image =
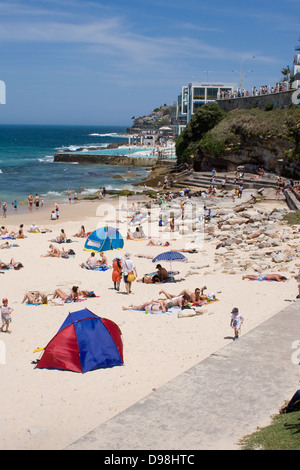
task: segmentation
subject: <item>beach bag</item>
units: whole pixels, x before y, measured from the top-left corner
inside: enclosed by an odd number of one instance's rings
[[[128,274],[127,279],[127,281],[131,283],[132,282],[134,282],[136,278],[133,271],[132,271]]]

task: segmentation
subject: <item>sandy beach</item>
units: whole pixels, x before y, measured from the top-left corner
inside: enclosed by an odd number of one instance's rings
[[[47,206],[31,213],[17,214],[11,208],[6,219],[1,218],[1,224],[11,230],[23,223],[27,238],[8,241],[17,245],[0,251],[1,261],[8,262],[12,257],[25,266],[18,271],[11,269],[1,274],[1,298],[6,297],[13,310],[10,334],[0,333],[2,355],[0,388],[2,400],[0,442],[0,449],[63,449],[92,429],[111,418],[189,368],[232,341],[233,332],[229,325],[232,307],[238,307],[245,319],[241,334],[245,334],[271,317],[297,297],[297,282],[291,277],[299,271],[295,264],[299,262],[299,228],[285,226],[280,218],[272,217],[272,211],[288,211],[283,197],[250,205],[246,190],[241,200],[222,199],[219,212],[214,208],[219,225],[212,222],[207,225],[203,242],[196,253],[185,253],[189,262],[172,264],[172,268],[179,271],[175,283],[152,285],[134,282],[132,294],[126,295],[123,281],[119,292],[113,289],[112,269],[102,272],[83,269],[79,266],[90,256],[83,248],[86,240],[73,237],[83,224],[87,232],[106,224],[114,226],[115,213],[120,218],[119,229],[126,238],[128,217],[126,212],[114,211],[121,206],[117,199],[85,201],[60,206],[60,220],[50,221],[51,208]],[[45,347],[56,333],[69,313],[86,307],[97,315],[114,321],[122,331],[124,347],[124,366],[102,369],[83,374],[54,370],[38,370],[33,363],[41,354],[33,352],[35,348]],[[137,311],[124,311],[122,307],[164,297],[158,294],[162,288],[175,295],[185,289],[192,290],[207,285],[206,293],[214,293],[219,301],[202,306],[201,314],[186,318],[179,318],[176,314],[147,314]],[[189,239],[181,229],[182,221],[179,217],[176,221],[175,233],[170,233],[167,226],[156,230],[154,241],[160,242],[162,234],[170,240],[170,246],[148,246],[148,239],[136,241],[125,239],[122,251],[106,253],[110,265],[115,257],[129,252],[136,265],[138,277],[156,270],[151,258],[165,251],[192,248],[195,231]],[[22,304],[22,298],[27,291],[40,291],[51,295],[57,287],[67,291],[74,285],[86,290],[93,290],[97,296],[80,303],[37,306]],[[242,227],[246,218],[238,212],[234,215],[245,220],[225,228],[226,215],[243,203],[248,204],[246,212],[263,216],[247,225],[248,235],[244,233],[243,243],[219,252],[215,248],[222,239]],[[72,248],[77,255],[68,259],[42,257],[49,249],[49,240],[57,236],[62,228],[73,243],[64,245],[65,249]],[[289,279],[285,282],[261,282],[242,279],[243,275],[255,273],[282,273]],[[275,262],[267,253],[280,251],[287,253],[288,258],[281,262]],[[52,232],[40,233],[27,233],[33,221],[41,228],[48,228]],[[262,231],[259,224],[269,219],[268,234]],[[260,229],[262,233],[251,240],[250,235]],[[267,266],[257,266],[267,256]],[[265,246],[257,247],[258,236]],[[128,204],[137,203],[137,198],[131,198]],[[196,200],[196,204],[203,205],[203,201]],[[271,240],[281,240],[274,245]],[[169,264],[161,262],[167,269]]]

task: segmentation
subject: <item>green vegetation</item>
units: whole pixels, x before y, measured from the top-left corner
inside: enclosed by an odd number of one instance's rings
[[[171,123],[171,119],[172,107],[165,104],[163,106],[156,108],[148,115],[140,117],[134,119],[133,126],[141,128],[146,127],[146,128],[151,127],[158,128],[169,125]]]
[[[177,157],[179,162],[187,161],[191,157],[206,152],[218,158],[226,151],[233,153],[242,148],[243,144],[249,144],[255,138],[270,138],[274,137],[289,140],[296,144],[296,149],[291,152],[291,159],[298,158],[297,145],[299,136],[300,120],[300,108],[282,109],[272,109],[272,106],[266,106],[266,111],[259,108],[253,108],[246,110],[236,109],[230,112],[226,113],[219,108],[217,104],[209,104],[199,108],[184,131],[178,138],[176,142],[176,147]]]
[[[266,451],[275,450],[300,450],[300,411],[296,411],[294,412],[280,415],[276,415],[269,426],[257,430],[257,432],[245,437],[240,443],[242,447],[242,450],[268,450]]]
[[[296,211],[298,212],[291,212],[285,215],[284,214],[283,220],[285,220],[288,224],[289,225],[300,225],[300,211]]]
[[[223,120],[226,114],[223,110],[221,110],[217,104],[213,103],[204,105],[198,109],[185,129],[179,136],[176,141],[176,152],[179,162],[187,161],[190,157],[194,156],[199,150],[201,141],[205,134],[216,126]]]

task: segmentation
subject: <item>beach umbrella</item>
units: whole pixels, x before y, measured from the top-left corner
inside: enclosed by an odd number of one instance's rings
[[[143,213],[137,213],[137,214],[133,216],[132,220],[130,221],[129,225],[137,225],[141,224],[147,220],[148,219],[148,215]]]
[[[186,262],[189,260],[181,253],[176,251],[167,251],[169,252],[165,252],[158,255],[151,261],[154,263],[160,261],[169,261],[170,263],[170,270],[171,268],[171,264],[173,261]]]

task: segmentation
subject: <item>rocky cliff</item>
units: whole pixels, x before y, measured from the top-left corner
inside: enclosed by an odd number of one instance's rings
[[[208,170],[214,167],[228,171],[233,170],[243,164],[249,172],[256,166],[262,166],[268,171],[300,179],[300,108],[278,109],[268,111],[256,108],[247,110],[235,110],[227,113],[219,123],[205,134],[194,146],[195,150],[193,157],[195,170]]]

